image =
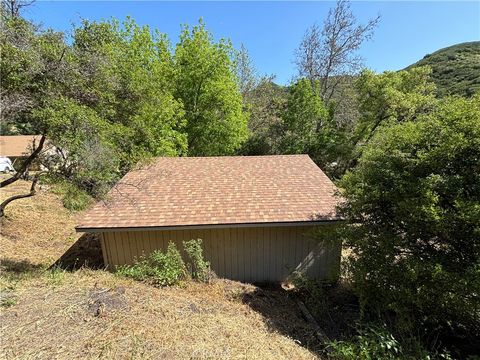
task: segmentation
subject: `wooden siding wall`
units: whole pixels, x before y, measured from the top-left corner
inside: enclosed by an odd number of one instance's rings
[[[250,228],[228,228],[184,230],[141,231],[107,232],[102,234],[102,248],[106,265],[110,267],[126,264],[131,264],[136,258],[149,253],[156,249],[165,250],[170,241],[174,242],[179,250],[183,251],[182,241],[199,238],[203,240],[204,254],[206,260],[210,261],[212,270],[220,277],[247,282],[274,282],[283,281],[294,270],[302,270],[310,277],[317,279],[334,279],[338,276],[340,261],[340,245],[324,245],[312,239],[309,233],[310,227],[254,227]]]

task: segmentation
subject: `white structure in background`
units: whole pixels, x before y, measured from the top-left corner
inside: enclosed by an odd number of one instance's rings
[[[0,156],[0,172],[4,173],[13,172],[14,170],[12,162],[8,157]]]

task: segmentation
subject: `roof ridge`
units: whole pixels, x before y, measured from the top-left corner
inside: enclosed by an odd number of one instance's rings
[[[202,156],[160,156],[154,157],[154,159],[158,159],[159,158],[163,159],[167,158],[188,159],[202,159],[223,158],[237,158],[235,159],[242,158],[272,158],[277,157],[275,158],[282,157],[306,157],[310,158],[311,157],[307,154],[275,154],[271,155],[224,155]]]

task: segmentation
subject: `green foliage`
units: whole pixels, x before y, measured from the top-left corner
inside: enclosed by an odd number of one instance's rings
[[[177,47],[173,49],[166,36],[145,26],[138,26],[130,17],[121,23],[115,20],[96,22],[84,21],[74,29],[70,45],[64,40],[63,34],[41,30],[25,19],[4,17],[0,40],[2,47],[1,71],[2,81],[2,133],[45,134],[49,144],[56,147],[55,155],[49,152],[42,162],[59,181],[67,181],[96,198],[102,197],[114,183],[138,163],[156,156],[198,155],[220,155],[231,154],[246,140],[248,113],[244,111],[235,73],[233,48],[228,41],[215,42],[202,23],[190,30],[185,26]]]
[[[454,45],[437,51],[427,55],[421,60],[406,69],[410,69],[419,66],[430,66],[432,70],[431,78],[437,87],[437,94],[441,97],[449,95],[471,96],[480,91],[480,41],[475,41]]]
[[[80,211],[85,210],[92,201],[92,197],[88,193],[81,189],[80,189],[73,184],[65,181],[66,182],[60,182],[55,185],[55,189],[52,191],[55,193],[62,196],[62,201],[65,208],[72,211]]]
[[[18,299],[12,295],[13,296],[6,297],[2,296],[0,299],[0,307],[2,307],[6,308],[12,306],[13,306],[17,303]]]
[[[168,42],[165,36],[157,32],[153,34],[148,27],[141,27],[128,17],[121,26],[117,21],[98,23],[85,21],[80,28],[75,29],[73,46],[73,50],[83,76],[77,81],[82,84],[79,94],[74,94],[77,101],[94,109],[99,116],[111,126],[110,137],[113,147],[120,151],[121,168],[128,168],[141,159],[152,156],[173,156],[186,153],[187,140],[184,132],[185,116],[181,102],[173,98],[174,85],[171,80],[174,71]]]
[[[314,145],[317,140],[317,132],[328,120],[328,112],[324,105],[319,92],[318,86],[312,87],[311,83],[306,79],[302,79],[290,87],[286,110],[282,116],[285,132],[283,142],[281,148],[288,153],[307,153]]]
[[[283,128],[282,140],[280,144],[281,153],[308,153],[316,163],[330,175],[335,177],[340,175],[338,163],[345,162],[344,158],[347,148],[347,130],[345,126],[334,121],[335,102],[331,102],[327,107],[322,100],[318,82],[312,86],[310,81],[303,79],[290,87],[285,110],[281,115]]]
[[[0,126],[1,134],[9,134],[36,133],[40,131],[32,116],[32,110],[41,107],[57,96],[64,90],[66,74],[60,59],[65,59],[63,34],[51,31],[43,31],[31,23],[19,17],[12,18],[5,15],[2,9],[0,36],[0,46],[2,50],[2,55],[0,59],[0,76],[2,83],[0,90],[2,101],[2,108]]]
[[[72,199],[76,197],[75,193],[86,201],[85,192],[92,196],[98,197],[103,196],[120,175],[120,159],[119,152],[111,140],[111,134],[114,129],[108,122],[98,116],[96,112],[87,106],[81,105],[70,99],[59,98],[44,108],[33,111],[37,123],[48,129],[48,136],[50,141],[57,146],[60,150],[54,153],[49,153],[42,161],[44,165],[53,170],[50,175],[52,179],[57,179],[63,183],[68,181],[71,185],[70,194]]]
[[[435,86],[430,79],[431,69],[427,67],[420,67],[408,71],[390,72],[385,72],[381,74],[376,74],[368,70],[363,71],[355,83],[359,101],[359,105],[360,117],[356,132],[356,139],[357,143],[368,141],[380,126],[387,125],[410,120],[414,120],[418,116],[431,110],[436,101],[435,96]]]
[[[390,318],[393,312],[395,329],[405,332],[416,332],[423,336],[432,331],[443,335],[451,331],[474,338],[479,336],[480,280],[480,97],[470,99],[446,98],[435,105],[431,111],[419,113],[412,119],[406,119],[382,128],[366,147],[357,167],[343,178],[341,184],[346,201],[341,210],[346,219],[346,245],[351,247],[353,252],[351,267],[355,287],[365,314],[374,314]]]
[[[326,345],[329,352],[329,358],[343,360],[353,360],[360,359],[364,360],[385,359],[406,359],[402,354],[402,349],[400,344],[397,339],[384,328],[372,327],[368,327],[360,330],[358,334],[353,341],[333,341]]]
[[[180,253],[173,242],[170,242],[166,252],[164,253],[158,250],[155,251],[146,257],[142,257],[133,265],[126,265],[118,267],[116,270],[118,275],[129,277],[139,281],[144,281],[159,286],[168,286],[177,284],[186,278],[186,269]]]
[[[184,249],[189,259],[187,266],[189,270],[190,274],[193,279],[198,280],[204,282],[208,281],[210,276],[210,263],[204,260],[203,254],[202,241],[201,239],[194,239],[183,242]]]
[[[142,257],[132,265],[127,265],[121,266],[116,269],[117,274],[160,286],[167,286],[177,284],[181,281],[186,279],[190,276],[192,279],[204,282],[209,281],[211,274],[210,267],[210,263],[204,260],[203,254],[202,241],[201,239],[192,240],[183,242],[184,249],[189,261],[185,264],[180,253],[173,242],[170,242],[165,253],[158,250],[154,251],[150,255]]]
[[[283,134],[283,128],[281,115],[284,110],[288,92],[286,87],[280,86],[274,83],[271,78],[264,78],[259,81],[255,88],[247,92],[244,97],[245,101],[245,106],[250,113],[250,117],[248,125],[250,132],[250,136],[238,152],[243,155],[260,155],[281,153],[280,146]]]
[[[307,276],[301,272],[295,270],[289,277],[289,279],[295,287],[300,294],[307,307],[317,319],[322,317],[327,314],[328,308],[326,294],[325,290],[322,285]]]
[[[430,360],[431,359],[452,359],[448,353],[428,352],[417,339],[402,340],[397,338],[389,332],[386,326],[373,325],[360,326],[355,336],[351,340],[337,341],[332,341],[327,344],[328,358],[342,360],[366,360],[387,359],[391,360],[420,359]]]
[[[186,129],[188,136],[188,148],[189,154],[195,156],[233,154],[247,138],[247,128],[248,114],[243,111],[242,98],[238,88],[235,73],[235,65],[232,60],[234,55],[230,42],[222,39],[216,44],[212,36],[201,21],[198,26],[191,28],[185,26],[180,36],[180,41],[176,47],[174,56],[175,70],[176,97],[181,99],[185,109],[187,122]]]
[[[66,270],[63,269],[59,266],[55,266],[53,267],[48,269],[45,273],[49,283],[53,286],[57,286],[62,284],[65,280]]]

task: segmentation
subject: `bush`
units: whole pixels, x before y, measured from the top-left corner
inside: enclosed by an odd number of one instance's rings
[[[158,250],[145,257],[140,258],[134,265],[125,265],[117,268],[117,273],[120,275],[132,278],[136,280],[143,281],[159,286],[165,286],[174,285],[185,279],[187,276],[186,269],[180,253],[173,242],[170,242],[166,252],[164,253]]]
[[[55,184],[54,182],[53,192],[58,195],[62,196],[62,202],[64,207],[69,210],[74,211],[81,211],[87,208],[92,201],[92,197],[85,191],[70,183],[66,181]]]
[[[203,256],[202,239],[191,240],[183,242],[185,252],[188,256],[190,261],[187,265],[192,278],[203,282],[207,282],[210,277],[210,263],[204,260]]]
[[[433,330],[436,336],[452,337],[463,333],[472,340],[480,336],[480,150],[480,96],[469,100],[457,98],[444,99],[431,113],[420,115],[415,120],[389,126],[378,133],[366,147],[357,167],[343,178],[341,185],[346,202],[341,210],[347,221],[345,236],[346,244],[352,248],[351,267],[355,289],[360,298],[364,314],[380,316],[405,334],[414,332],[426,338]]]
[[[422,359],[428,360],[433,359],[452,359],[448,353],[428,352],[418,340],[414,338],[400,340],[390,333],[385,325],[376,325],[372,324],[358,328],[357,335],[350,340],[346,341],[333,341],[328,343],[326,348],[329,359],[348,360],[370,360],[383,359],[387,360]]]
[[[313,314],[317,319],[323,317],[326,313],[328,309],[328,304],[327,302],[326,289],[323,287],[327,284],[320,284],[306,276],[303,272],[295,271],[289,276],[289,280],[293,284],[301,296],[302,299],[307,307]]]
[[[327,344],[328,357],[332,359],[350,360],[362,359],[366,360],[375,359],[401,359],[405,358],[402,354],[403,352],[400,344],[397,339],[384,328],[376,327],[368,327],[359,330],[357,335],[350,341],[334,341]]]

